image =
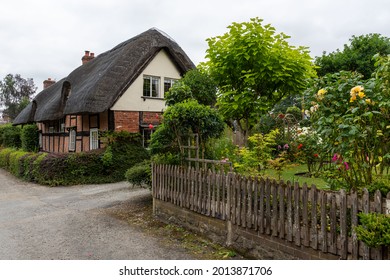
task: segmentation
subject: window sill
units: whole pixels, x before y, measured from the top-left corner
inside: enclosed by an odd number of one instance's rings
[[[144,101],[147,99],[160,100],[164,100],[164,98],[159,97],[155,97],[141,96],[141,97],[143,100]]]

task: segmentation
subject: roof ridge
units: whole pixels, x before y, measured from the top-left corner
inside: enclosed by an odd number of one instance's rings
[[[165,32],[155,27],[153,27],[148,30],[153,30],[158,32],[162,34],[163,36],[176,43],[177,43],[174,39]]]

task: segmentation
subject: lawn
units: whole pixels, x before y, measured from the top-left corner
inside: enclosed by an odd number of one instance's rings
[[[308,171],[307,166],[302,164],[301,165],[293,164],[287,167],[282,173],[280,179],[285,181],[289,181],[293,183],[298,182],[300,182],[299,183],[301,187],[303,183],[307,183],[309,187],[312,184],[316,185],[317,188],[322,189],[328,189],[327,184],[323,179],[319,178],[313,178],[294,175],[298,173],[303,173]],[[265,175],[276,179],[279,177],[277,173],[274,169],[268,169],[265,171]]]

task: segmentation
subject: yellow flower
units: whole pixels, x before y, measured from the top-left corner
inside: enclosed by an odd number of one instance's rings
[[[318,100],[322,100],[324,96],[327,91],[324,89],[320,89],[317,93],[317,98]]]
[[[320,89],[317,94],[319,95],[323,95],[328,92],[324,89]]]
[[[351,94],[351,96],[357,94],[358,94],[363,91],[364,91],[364,88],[361,86],[356,86],[352,88],[350,92]]]
[[[359,97],[362,99],[364,97],[365,97],[364,91],[363,93],[362,91],[358,93]]]
[[[365,99],[366,104],[372,104],[372,103],[371,99]]]
[[[351,103],[355,101],[356,99],[356,95],[353,95],[350,99],[350,101]]]

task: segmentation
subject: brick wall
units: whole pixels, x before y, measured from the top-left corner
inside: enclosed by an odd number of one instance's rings
[[[126,131],[135,133],[140,131],[139,130],[140,121],[139,118],[139,112],[129,111],[114,111],[115,127],[115,131]]]
[[[162,117],[162,113],[160,112],[143,112],[142,115],[142,119],[141,121],[145,124],[150,124],[148,123],[155,124],[160,124],[161,122]]]

